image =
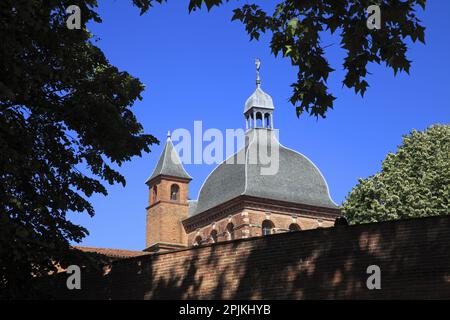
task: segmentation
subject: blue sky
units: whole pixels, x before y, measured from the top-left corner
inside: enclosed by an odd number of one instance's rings
[[[104,23],[89,25],[89,29],[101,39],[97,44],[105,53],[112,64],[140,79],[146,86],[142,101],[135,103],[133,110],[147,133],[154,134],[162,143],[152,147],[152,152],[140,158],[136,157],[119,169],[128,182],[126,186],[108,186],[108,196],[94,196],[90,199],[97,213],[92,219],[86,214],[70,214],[71,220],[88,228],[90,235],[83,240],[82,245],[114,248],[143,249],[145,245],[145,209],[147,205],[148,191],[144,182],[152,172],[164,145],[167,131],[182,128],[193,130],[194,121],[202,120],[204,129],[216,128],[221,130],[244,127],[243,108],[246,100],[255,88],[254,58],[259,57],[262,61],[261,73],[263,89],[272,96],[275,104],[274,125],[279,131],[281,143],[307,156],[318,166],[328,182],[332,199],[340,204],[359,178],[369,176],[380,170],[381,162],[389,151],[394,153],[403,136],[413,129],[422,130],[433,123],[450,123],[450,45],[448,34],[450,27],[450,2],[439,0],[429,2],[425,11],[418,12],[426,28],[426,45],[417,43],[410,46],[409,59],[414,61],[409,75],[401,74],[394,77],[393,71],[377,65],[371,65],[368,70],[373,73],[368,80],[370,86],[363,99],[352,90],[342,87],[342,60],[344,56],[336,37],[327,37],[324,44],[332,44],[327,50],[329,62],[336,70],[330,77],[328,82],[331,92],[337,97],[334,108],[324,120],[306,116],[297,119],[295,109],[288,101],[291,94],[290,84],[296,79],[296,70],[291,67],[288,60],[272,57],[269,47],[270,37],[265,36],[258,42],[250,42],[242,23],[230,21],[233,9],[243,1],[236,1],[208,12],[204,10],[188,14],[187,1],[170,1],[163,6],[157,5],[141,17],[130,1],[100,1],[99,11]],[[196,199],[200,186],[215,165],[185,165],[186,169],[194,179],[190,184],[190,198]]]

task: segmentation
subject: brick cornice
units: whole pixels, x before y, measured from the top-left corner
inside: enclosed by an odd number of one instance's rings
[[[170,250],[170,251],[182,249],[187,248],[187,247],[188,246],[175,243],[161,242],[156,242],[158,243],[153,244],[145,249],[143,250],[146,252],[158,252],[161,250]]]
[[[266,209],[271,212],[283,214],[289,211],[288,215],[296,214],[300,216],[305,216],[320,217],[326,219],[333,220],[339,216],[341,216],[341,210],[336,208],[336,209],[311,205],[295,203],[288,202],[256,197],[248,196],[244,196],[245,198],[246,208],[253,209],[251,208],[260,209]]]
[[[188,183],[193,179],[182,178],[173,176],[163,175],[159,175],[146,182],[147,185],[150,186],[160,182],[161,180],[165,180],[174,181],[182,183]]]
[[[202,227],[211,223],[212,222],[220,220],[228,216],[236,213],[244,209],[242,198],[244,196],[240,196],[216,207],[196,215],[188,218],[182,221],[183,225],[188,233],[198,228]]]
[[[147,210],[161,203],[163,203],[175,205],[188,207],[190,205],[187,203],[182,203],[174,201],[160,200],[158,200],[158,201],[149,206],[146,207],[146,211]]]

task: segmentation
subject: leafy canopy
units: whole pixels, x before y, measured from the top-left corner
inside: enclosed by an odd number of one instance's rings
[[[383,162],[381,172],[366,179],[360,179],[358,185],[350,192],[343,205],[343,213],[351,223],[362,223],[375,222],[398,219],[450,214],[450,125],[435,125],[422,132],[412,131],[410,135],[403,138],[403,143],[398,149],[396,153],[390,153]]]
[[[94,213],[94,209],[87,199],[94,193],[107,194],[102,181],[125,184],[125,178],[112,167],[150,150],[149,146],[157,141],[153,136],[144,134],[141,124],[137,121],[130,108],[141,96],[144,86],[139,80],[111,65],[99,48],[95,46],[93,37],[85,27],[80,30],[69,30],[66,25],[66,8],[73,4],[80,6],[83,27],[90,21],[100,23],[101,19],[95,11],[97,4],[95,0],[1,0],[0,5],[0,35],[2,42],[0,49],[0,270],[0,297],[23,297],[30,293],[30,278],[55,270],[54,262],[64,264],[68,257],[69,241],[78,242],[88,233],[86,229],[71,223],[66,216],[68,211]],[[142,2],[134,1],[140,8],[146,8]]]
[[[272,35],[270,46],[272,53],[276,56],[281,55],[289,59],[292,65],[298,70],[296,82],[292,84],[293,93],[289,101],[294,105],[298,116],[305,112],[316,117],[325,117],[328,109],[332,108],[335,97],[328,91],[327,82],[330,72],[334,71],[325,57],[325,48],[321,41],[321,32],[339,33],[341,47],[347,52],[342,66],[346,72],[343,83],[347,88],[352,88],[363,96],[369,85],[367,81],[368,74],[367,67],[369,63],[386,64],[396,75],[398,71],[409,71],[412,62],[407,59],[407,40],[425,42],[424,29],[416,15],[416,9],[419,5],[424,10],[426,0],[278,0],[272,13],[268,13],[253,1],[235,9],[232,19],[242,21],[251,39],[258,40],[261,34],[268,33]],[[371,5],[379,5],[381,12],[381,30],[369,30],[366,25],[368,16],[365,11]],[[204,4],[208,10],[231,0],[189,0],[189,11],[200,9]],[[155,0],[160,3],[165,0]]]

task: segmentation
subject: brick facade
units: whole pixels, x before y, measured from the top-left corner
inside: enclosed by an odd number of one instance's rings
[[[251,237],[262,236],[263,222],[268,220],[272,224],[271,233],[273,234],[286,232],[290,231],[291,224],[302,230],[330,227],[334,225],[335,219],[340,216],[340,211],[336,209],[322,208],[283,202],[266,199],[255,198],[246,196],[241,196],[217,207],[182,221],[188,236],[188,246],[196,245],[201,238],[201,244],[210,243],[214,243],[212,232],[217,233],[217,242],[235,239],[243,239]]]
[[[177,178],[164,176],[159,176],[155,179],[148,182],[149,190],[149,206],[145,209],[147,210],[146,221],[146,247],[148,251],[163,251],[185,247],[187,243],[187,236],[181,221],[188,217],[188,185],[189,181]],[[171,199],[171,190],[172,186],[178,186],[178,193],[176,199]]]
[[[113,263],[108,272],[99,273],[85,272],[82,277],[82,290],[65,290],[65,275],[62,275],[61,285],[54,285],[56,297],[63,298],[131,299],[342,299],[421,299],[450,298],[450,217],[427,218],[352,226],[344,226],[278,234],[195,247],[174,252],[149,255],[121,260]],[[381,269],[381,290],[368,290],[366,286],[367,275],[366,270],[369,265],[378,265]]]
[[[212,243],[236,239],[243,239],[251,237],[262,236],[263,224],[264,221],[270,221],[273,225],[271,230],[271,234],[281,233],[290,231],[290,227],[296,226],[301,230],[305,230],[330,227],[334,225],[334,220],[326,220],[318,218],[291,216],[293,215],[286,215],[254,210],[250,210],[237,213],[226,218],[210,224],[196,230],[188,234],[188,246],[198,245],[196,239],[201,239],[203,244]],[[213,231],[218,236],[215,242],[212,236]]]

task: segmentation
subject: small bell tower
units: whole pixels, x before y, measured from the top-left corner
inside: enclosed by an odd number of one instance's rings
[[[273,129],[273,118],[274,106],[273,101],[270,95],[263,91],[261,87],[260,70],[261,63],[259,59],[255,59],[256,71],[256,89],[253,93],[247,100],[245,104],[244,113],[246,124],[246,128],[247,130],[255,128]]]
[[[155,169],[152,175],[147,179],[146,183],[149,189],[149,204],[147,208],[146,221],[146,247],[145,251],[154,252],[161,252],[184,248],[187,246],[187,236],[181,221],[188,218],[188,187],[189,183],[192,179],[185,170],[177,153],[172,143],[169,132],[166,144]]]

